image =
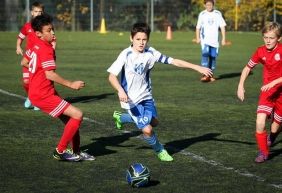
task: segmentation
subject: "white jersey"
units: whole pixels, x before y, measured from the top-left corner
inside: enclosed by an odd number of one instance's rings
[[[226,26],[226,24],[222,16],[221,12],[217,10],[213,10],[212,12],[208,12],[207,10],[203,10],[199,15],[196,28],[199,29],[200,29],[200,35],[201,43],[204,44],[217,48],[219,47],[219,39],[218,41],[219,35],[219,28],[222,27]]]
[[[144,100],[153,99],[152,94],[150,75],[150,72],[154,66],[155,62],[160,62],[164,64],[171,64],[173,58],[165,56],[158,51],[151,47],[146,48],[143,53],[133,51],[131,46],[122,51],[116,60],[107,70],[108,72],[113,74],[117,76],[121,73],[120,78],[120,83],[124,90],[127,94],[129,99],[128,103],[121,103],[122,108],[129,109]]]

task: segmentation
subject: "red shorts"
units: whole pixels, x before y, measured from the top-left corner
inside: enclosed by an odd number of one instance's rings
[[[27,79],[28,81],[29,77],[29,71],[27,67],[22,67],[23,79],[23,80]]]
[[[274,114],[274,118],[273,116],[275,122],[280,123],[282,122],[282,101],[281,88],[277,89],[277,87],[274,87],[274,88],[266,92],[261,92],[259,99],[257,111],[257,113],[264,113],[268,115]]]
[[[279,124],[282,122],[282,96],[280,96],[276,101],[274,109],[274,113],[273,120],[274,121]]]
[[[37,107],[41,109],[40,110],[48,114],[53,117],[57,117],[61,115],[67,108],[70,104],[66,101],[61,98],[57,95],[52,95],[48,97],[43,99],[39,98],[34,98],[31,96],[29,96],[29,100],[30,99],[32,104]]]

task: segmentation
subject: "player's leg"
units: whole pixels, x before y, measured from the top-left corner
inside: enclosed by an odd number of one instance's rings
[[[209,51],[209,46],[205,44],[201,44],[201,64],[204,68],[205,67],[209,68],[209,55],[210,49]],[[202,76],[201,79],[202,82],[208,82],[210,81],[209,77],[205,76]]]
[[[128,123],[134,123],[133,119],[131,118],[130,114],[126,113],[123,113],[118,111],[114,111],[113,116],[114,122],[115,120],[115,125],[117,129],[122,129],[123,124]]]
[[[256,156],[255,162],[260,163],[265,162],[268,158],[269,153],[269,149],[267,145],[267,133],[265,129],[265,123],[267,116],[267,114],[263,113],[257,113],[256,126],[256,134],[255,134],[258,147],[259,152],[257,158]]]
[[[164,148],[164,147],[159,141],[156,135],[152,130],[152,126],[151,123],[153,123],[155,127],[156,126],[158,122],[156,118],[157,117],[157,113],[154,102],[153,100],[145,100],[147,101],[143,101],[135,107],[133,109],[129,110],[129,112],[132,118],[135,122],[138,128],[142,130],[143,134],[143,138],[146,143],[151,146],[153,150],[157,153],[158,157],[161,161],[172,161],[173,159]]]
[[[281,127],[282,117],[282,97],[281,97],[276,101],[274,111],[273,121],[271,125],[271,130],[269,136],[268,134],[267,142],[268,146],[272,146],[275,140],[281,131]]]
[[[58,146],[58,150],[62,144],[63,148],[65,148],[70,143],[68,142],[72,142],[72,149],[74,153],[80,156],[81,160],[86,160],[90,161],[95,160],[95,157],[91,155],[86,152],[82,152],[80,149],[80,139],[79,128],[83,119],[83,114],[81,110],[76,107],[69,105],[67,109],[63,112],[63,115],[66,116],[70,117],[68,121],[66,122],[63,134]]]
[[[22,81],[22,85],[24,89],[28,96],[29,84],[29,75],[28,68],[24,67],[22,69],[22,76],[23,74]],[[28,109],[34,108],[33,107],[28,97],[27,97],[24,103],[24,107]]]
[[[218,48],[212,47],[210,47],[210,52],[209,63],[210,69],[214,72],[216,68],[216,60],[218,53]],[[215,81],[216,79],[213,77],[211,77],[211,81]]]

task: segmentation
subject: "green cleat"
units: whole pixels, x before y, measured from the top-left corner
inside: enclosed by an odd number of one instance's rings
[[[164,149],[159,153],[157,154],[158,158],[162,161],[168,161],[166,162],[170,161],[173,161],[173,157],[169,155],[167,151]]]
[[[120,118],[122,113],[118,111],[114,111],[113,116],[113,120],[114,118],[116,128],[120,130],[122,129],[122,123]]]

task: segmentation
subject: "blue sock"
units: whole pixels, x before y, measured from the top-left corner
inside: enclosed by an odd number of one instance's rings
[[[134,123],[133,119],[131,117],[128,113],[122,113],[120,119],[122,123]]]
[[[160,152],[164,149],[163,145],[159,142],[157,136],[153,133],[154,134],[150,137],[148,137],[144,136],[144,140],[151,146],[152,146],[153,150],[158,153],[159,152]]]

